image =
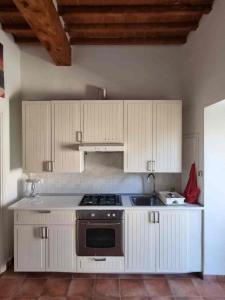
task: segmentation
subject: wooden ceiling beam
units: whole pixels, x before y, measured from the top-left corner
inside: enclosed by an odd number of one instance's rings
[[[18,9],[32,29],[32,30],[38,39],[45,47],[50,54],[52,58],[56,65],[62,66],[66,66],[71,65],[71,48],[61,23],[57,12],[52,0],[12,0]]]
[[[200,5],[205,5],[210,4],[214,1],[212,0],[57,0],[58,5],[61,6],[81,6],[79,5],[93,6],[97,5],[102,6],[123,5],[127,5],[131,6],[132,5],[147,5],[151,6],[156,5],[167,5],[167,6],[171,5],[175,6],[184,5],[193,5],[191,6]]]
[[[200,19],[203,13],[201,12],[185,12],[181,11],[163,12],[134,12],[130,13],[120,12],[122,13],[116,12],[104,12],[104,13],[96,11],[97,12],[84,12],[74,11],[69,13],[63,14],[63,19],[67,25],[72,24],[115,24],[122,23],[127,24],[131,23],[135,24],[152,23],[178,23],[183,22],[181,23],[199,22]]]
[[[121,25],[112,26],[96,25],[90,26],[92,25],[84,26],[71,27],[67,30],[71,38],[75,37],[78,38],[136,38],[141,37],[141,38],[165,36],[187,36],[189,32],[193,29],[193,27],[187,26],[180,26],[172,27],[163,25],[153,26],[148,24],[138,25],[131,24],[128,26]]]
[[[156,6],[146,6],[148,5],[140,6],[141,5],[133,6],[59,6],[59,14],[63,16],[71,15],[81,13],[99,13],[103,14],[114,13],[122,14],[143,13],[154,13],[161,12],[159,13],[170,12],[195,12],[208,13],[210,12],[212,8],[212,4],[206,4],[208,5],[189,6],[185,5],[175,6],[170,5],[166,6],[154,5]]]
[[[71,38],[71,40],[70,41],[72,45],[165,45],[184,44],[186,41],[187,37],[175,37],[171,38],[165,37],[160,37],[156,38]]]

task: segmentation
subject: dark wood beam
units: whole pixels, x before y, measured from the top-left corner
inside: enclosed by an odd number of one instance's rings
[[[75,37],[78,38],[136,38],[140,37],[143,38],[150,37],[169,36],[167,37],[174,36],[186,36],[189,32],[198,26],[188,26],[180,24],[176,26],[169,26],[160,24],[151,26],[151,24],[130,24],[126,25],[118,24],[114,24],[106,26],[107,25],[81,25],[77,24],[77,25],[68,26],[67,30],[71,38]]]
[[[13,1],[29,25],[32,29],[36,36],[39,40],[45,47],[50,54],[52,58],[56,65],[62,66],[71,65],[71,48],[61,23],[57,12],[52,0],[13,0]]]
[[[25,22],[24,18],[23,18],[18,10],[12,9],[8,10],[2,9],[0,9],[0,22],[6,24],[21,24],[25,23]]]
[[[175,6],[184,5],[205,5],[210,4],[214,1],[212,0],[57,0],[58,5],[65,6],[78,6],[82,5],[91,6],[99,5],[105,6],[110,5],[108,6],[117,5],[130,5],[128,6],[135,5],[151,5],[149,6],[158,5],[171,5]]]
[[[70,24],[112,24],[125,23],[123,24],[132,23],[134,24],[139,23],[172,23],[181,22],[183,23],[198,22],[203,14],[203,11],[172,11],[158,12],[146,10],[144,11],[132,11],[134,12],[124,10],[120,11],[103,10],[101,11],[92,9],[91,11],[80,10],[77,7],[77,10],[65,13],[62,16],[67,25]]]
[[[177,12],[181,11],[186,12],[194,12],[198,11],[204,13],[208,13],[210,12],[212,8],[212,4],[209,4],[205,5],[198,5],[194,6],[184,5],[175,5],[177,6],[170,5],[164,6],[158,5],[152,6],[142,5],[144,6],[139,5],[135,6],[59,6],[59,14],[64,16],[64,15],[76,13],[127,13],[125,14],[134,13],[142,13],[171,12]]]
[[[74,45],[165,45],[184,44],[186,41],[187,37],[175,37],[171,38],[165,37],[160,37],[158,38],[106,38],[78,38],[71,38],[71,44]]]

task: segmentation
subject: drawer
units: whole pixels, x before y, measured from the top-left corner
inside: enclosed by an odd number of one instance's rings
[[[14,214],[14,224],[19,225],[26,225],[33,224],[31,225],[41,224],[45,224],[60,225],[67,224],[67,225],[71,224],[75,224],[75,211],[51,211],[47,210],[33,211],[29,211],[23,210],[25,211],[15,211]]]
[[[77,256],[77,272],[84,273],[82,272],[99,273],[117,273],[124,272],[124,257],[108,257],[110,256],[102,257],[93,257],[87,256],[89,257],[83,257],[79,256],[78,258]]]

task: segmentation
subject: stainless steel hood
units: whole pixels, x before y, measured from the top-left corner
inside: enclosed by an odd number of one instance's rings
[[[119,143],[104,143],[106,144],[98,143],[92,143],[88,144],[83,143],[79,145],[79,149],[80,151],[89,152],[123,152],[124,150],[124,145]]]

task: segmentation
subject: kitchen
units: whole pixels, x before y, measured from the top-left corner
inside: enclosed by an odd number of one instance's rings
[[[199,41],[208,42],[205,35],[209,28],[222,28],[224,7],[223,1],[215,0],[211,11],[203,16],[197,30],[192,32],[185,45],[140,45],[136,46],[98,45],[72,45],[72,66],[66,66],[68,62],[56,61],[64,66],[56,66],[53,61],[59,57],[50,49],[48,54],[43,45],[15,44],[11,35],[21,34],[6,26],[0,16],[2,24],[1,37],[4,46],[6,99],[1,101],[1,109],[4,113],[2,136],[4,161],[2,189],[1,240],[5,245],[1,250],[1,264],[0,291],[4,297],[17,295],[13,289],[4,290],[4,283],[12,276],[23,276],[22,291],[30,283],[38,285],[44,277],[44,287],[49,282],[74,278],[75,288],[69,283],[69,292],[59,293],[52,291],[52,296],[72,296],[102,299],[106,297],[125,298],[166,297],[170,299],[182,297],[212,298],[224,296],[222,279],[225,274],[222,249],[218,253],[219,242],[216,238],[209,246],[207,231],[222,233],[222,229],[208,221],[207,188],[204,195],[203,132],[203,108],[224,98],[223,85],[220,92],[209,102],[199,102],[195,94],[197,77],[191,75],[195,68],[195,55],[204,61],[199,52]],[[182,194],[187,183],[192,162],[196,162],[198,185],[201,191],[197,204],[183,203]],[[106,291],[95,295],[100,276],[107,279],[108,285],[120,282],[121,290],[115,295]],[[93,278],[93,295],[77,291],[84,284],[90,283],[88,279]],[[20,295],[38,298],[45,294],[41,286],[34,296],[30,290]],[[152,293],[152,285],[156,288],[157,284],[166,284],[168,291],[160,294],[160,289]],[[213,52],[222,50],[219,32],[215,39]],[[221,83],[224,78],[222,64],[217,62],[210,69],[221,68]],[[180,195],[171,206],[162,202],[173,200],[175,190]],[[14,258],[13,268],[5,272],[6,262],[11,264]],[[215,197],[215,204],[222,205],[220,197]],[[207,66],[199,63],[198,73]],[[222,220],[222,212],[216,211],[217,218]],[[137,287],[126,288],[137,280]],[[60,10],[66,17],[67,11],[64,7]],[[207,57],[207,50],[204,56],[214,61],[217,57]],[[209,281],[210,276],[218,278],[213,282]],[[169,200],[165,200],[162,195],[163,190]],[[215,261],[208,267],[213,256]],[[21,13],[20,0],[17,5]],[[187,83],[192,82],[193,90]],[[32,277],[40,278],[36,282]]]

